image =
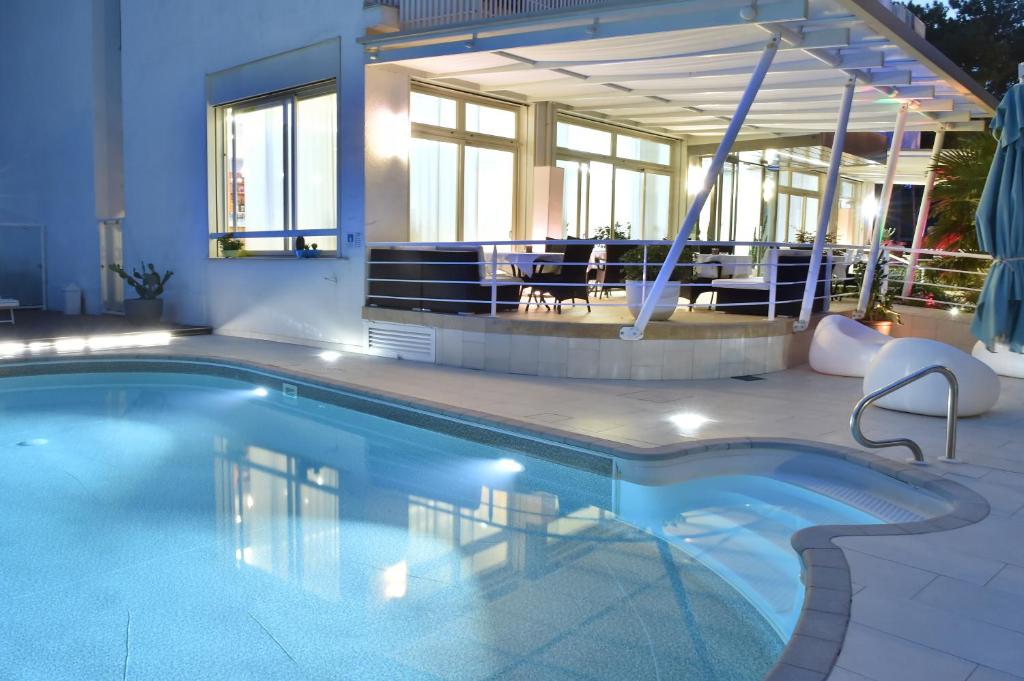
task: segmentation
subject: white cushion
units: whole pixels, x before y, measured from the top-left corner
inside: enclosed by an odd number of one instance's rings
[[[18,300],[14,299],[6,299],[0,298],[0,307],[5,309],[10,308],[17,308],[20,304]]]
[[[748,290],[763,290],[767,291],[770,287],[769,282],[762,277],[743,277],[741,278],[729,278],[715,279],[711,282],[711,286],[715,288],[745,289]]]
[[[843,315],[833,314],[822,319],[815,329],[809,352],[809,362],[812,370],[825,374],[856,377],[863,377],[870,362],[881,348],[893,339]]]
[[[997,344],[995,352],[990,352],[980,340],[972,349],[972,356],[985,364],[995,371],[998,375],[1015,378],[1024,378],[1024,354],[1011,352],[1008,346],[1003,344]]]
[[[998,400],[1000,389],[999,378],[989,366],[952,346],[934,340],[919,338],[901,338],[892,340],[881,348],[870,363],[864,377],[863,390],[866,395],[916,371],[931,365],[942,365],[953,371],[959,382],[959,416],[971,416],[981,414],[992,408]],[[947,386],[945,378],[940,375],[930,375],[878,400],[875,404],[886,409],[926,415],[941,416],[946,414]]]

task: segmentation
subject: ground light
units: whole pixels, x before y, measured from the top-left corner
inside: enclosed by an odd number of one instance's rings
[[[669,419],[683,434],[691,434],[697,432],[701,427],[707,423],[712,422],[712,419],[700,414],[691,412],[685,412],[670,416]]]
[[[337,351],[333,350],[325,350],[320,352],[318,356],[323,360],[327,362],[332,362],[336,361],[341,358],[341,353]]]

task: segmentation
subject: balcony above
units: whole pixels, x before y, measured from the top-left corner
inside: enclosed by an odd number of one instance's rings
[[[601,6],[611,4],[609,0],[371,0],[365,4],[367,8],[383,8],[380,17],[391,23],[373,23],[374,29],[379,32],[398,31],[414,31],[445,26],[468,24],[498,19],[562,12],[568,10]],[[388,12],[385,8],[392,8],[397,11]]]

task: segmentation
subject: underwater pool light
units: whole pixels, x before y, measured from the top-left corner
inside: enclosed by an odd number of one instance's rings
[[[269,391],[264,386],[258,386],[252,390],[252,394],[257,397],[266,397],[269,395]]]
[[[500,458],[495,463],[495,467],[502,472],[509,473],[519,473],[525,471],[525,466],[516,460],[509,458]]]

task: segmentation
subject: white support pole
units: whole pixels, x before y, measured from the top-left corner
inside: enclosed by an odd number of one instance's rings
[[[620,338],[624,340],[640,340],[663,290],[675,268],[719,174],[762,84],[766,74],[777,52],[781,38],[779,34],[774,34],[766,45],[707,171],[702,188],[695,196],[684,221],[660,269],[657,277],[643,304],[634,325],[620,328]]]
[[[826,240],[826,236],[832,213],[848,125],[857,81],[852,76],[847,82],[844,89],[831,152],[831,156],[818,218],[818,223],[807,275],[799,318],[794,325],[794,331],[802,331],[807,329],[811,315],[820,277],[822,255]]]
[[[881,247],[881,239],[889,211],[894,181],[900,155],[908,110],[908,104],[904,103],[900,107],[898,111],[887,161],[886,173],[873,227],[871,246],[866,266],[859,299],[854,318],[861,319],[866,312],[874,279],[877,261]]]
[[[918,255],[917,250],[922,247],[923,239],[930,213],[931,198],[936,178],[936,165],[943,147],[946,130],[945,126],[941,126],[936,132],[930,160],[930,165],[926,177],[912,243],[912,249],[901,293],[902,297],[910,296],[915,279],[915,271],[918,261]]]

